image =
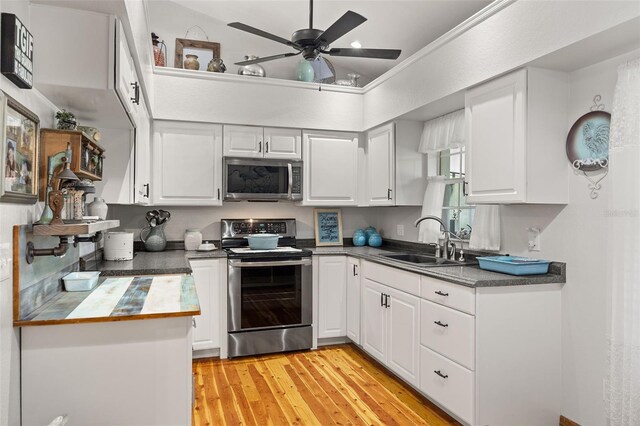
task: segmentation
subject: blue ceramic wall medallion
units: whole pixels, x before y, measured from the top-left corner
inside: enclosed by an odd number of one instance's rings
[[[611,115],[607,112],[603,111],[591,111],[578,119],[571,128],[567,138],[566,149],[568,159],[575,169],[586,171],[594,171],[602,168],[607,167],[609,154],[609,131]]]
[[[566,146],[567,157],[575,172],[583,174],[589,182],[590,197],[594,199],[598,197],[598,192],[601,188],[601,182],[608,173],[609,153],[609,135],[611,114],[603,110],[605,105],[600,103],[601,95],[596,95],[593,100],[594,104],[589,112],[578,118],[571,128],[567,137]]]

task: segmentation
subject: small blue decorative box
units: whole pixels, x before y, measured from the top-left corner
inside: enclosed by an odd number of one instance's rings
[[[488,257],[477,257],[481,269],[514,275],[528,275],[547,274],[550,262],[548,261],[523,257],[511,256],[490,256]]]

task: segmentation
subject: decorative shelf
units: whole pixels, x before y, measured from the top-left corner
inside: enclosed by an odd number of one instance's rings
[[[33,225],[33,235],[40,236],[66,236],[77,235],[94,234],[98,232],[118,227],[120,224],[120,220],[107,220],[103,221],[99,221],[87,223],[81,223],[58,225]]]

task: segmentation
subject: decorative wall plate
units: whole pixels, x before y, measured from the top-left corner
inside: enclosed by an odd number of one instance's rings
[[[569,161],[575,169],[583,171],[595,171],[608,166],[609,152],[609,133],[611,114],[605,111],[597,110],[583,115],[572,126],[567,137],[566,146],[567,156]]]

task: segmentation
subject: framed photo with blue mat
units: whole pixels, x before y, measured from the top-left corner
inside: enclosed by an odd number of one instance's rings
[[[343,246],[343,241],[341,209],[314,209],[314,217],[315,239],[316,246]]]

